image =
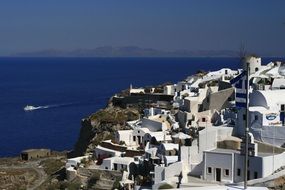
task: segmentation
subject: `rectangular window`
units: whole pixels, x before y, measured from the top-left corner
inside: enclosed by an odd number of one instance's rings
[[[136,136],[133,136],[133,141],[136,141]]]
[[[285,105],[283,104],[281,104],[281,112],[284,112],[285,110]]]
[[[241,176],[241,169],[238,168],[237,171],[237,176]]]
[[[243,114],[243,119],[245,122],[246,118],[246,114]]]
[[[114,164],[114,170],[115,170],[119,169],[117,168],[117,164]]]
[[[258,172],[254,172],[254,179],[257,179],[258,177]]]
[[[255,120],[258,120],[258,115],[255,115]]]
[[[229,169],[224,169],[224,176],[229,176]]]
[[[212,174],[212,169],[213,168],[209,167],[207,169],[207,174]]]

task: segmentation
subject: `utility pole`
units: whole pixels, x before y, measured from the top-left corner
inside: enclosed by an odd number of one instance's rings
[[[249,125],[248,127],[249,121],[249,79],[250,71],[249,62],[246,62],[246,69],[247,67],[246,76],[246,115],[245,132],[245,149],[244,166],[244,189],[246,190],[247,188],[248,170],[248,141]]]

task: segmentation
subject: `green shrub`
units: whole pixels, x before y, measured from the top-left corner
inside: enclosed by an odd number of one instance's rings
[[[165,183],[165,184],[160,185],[159,189],[172,189],[174,187],[169,184]]]
[[[117,179],[116,179],[114,183],[113,184],[112,190],[113,189],[120,189],[120,185],[119,181],[121,180]]]
[[[56,159],[58,160],[54,159],[48,159],[43,161],[39,164],[43,166],[45,172],[49,175],[51,175],[58,171],[63,167],[64,167],[65,164],[60,160]]]
[[[88,188],[92,188],[97,182],[100,178],[100,174],[98,173],[96,173],[92,175],[89,179],[87,183]]]

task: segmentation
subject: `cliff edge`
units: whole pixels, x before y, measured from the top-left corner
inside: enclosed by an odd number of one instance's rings
[[[138,109],[134,108],[127,108],[115,107],[110,101],[106,108],[100,110],[86,118],[82,119],[82,125],[79,137],[76,143],[72,152],[70,152],[69,157],[74,157],[81,156],[94,150],[97,145],[101,142],[108,139],[114,139],[114,131],[120,130],[129,129],[125,122],[129,121],[139,119],[139,113]]]

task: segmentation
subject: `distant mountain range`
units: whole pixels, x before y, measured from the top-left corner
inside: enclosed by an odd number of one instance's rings
[[[197,51],[184,50],[166,51],[149,48],[142,48],[134,46],[115,47],[109,46],[104,46],[92,49],[76,49],[71,51],[67,51],[55,49],[48,49],[39,51],[31,52],[25,52],[13,54],[10,56],[27,57],[237,57],[239,52],[228,50],[195,50]]]

